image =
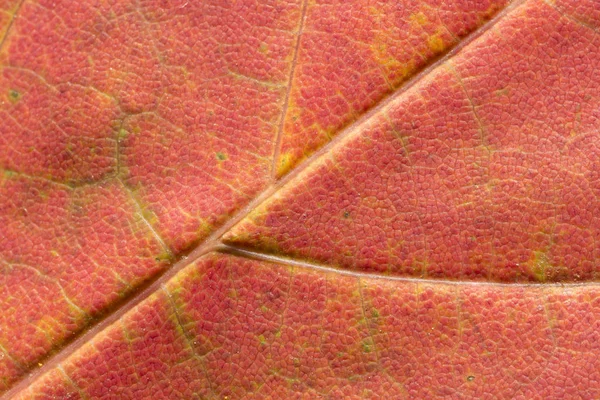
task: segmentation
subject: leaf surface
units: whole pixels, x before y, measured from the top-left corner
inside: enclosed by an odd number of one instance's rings
[[[594,1],[403,1],[393,2],[333,1],[27,1],[0,1],[0,198],[0,298],[5,309],[0,318],[0,389],[17,398],[279,398],[462,397],[531,398],[598,396],[598,249],[600,82],[598,75],[600,6]]]
[[[187,268],[141,304],[29,388],[20,398],[105,398],[193,398],[370,398],[384,396],[391,398],[425,398],[449,396],[457,398],[501,397],[554,398],[576,393],[598,396],[599,362],[595,356],[600,299],[595,286],[538,286],[420,282],[360,275],[350,275],[298,265],[287,265],[220,254],[207,256]]]
[[[517,9],[457,55],[447,60],[411,89],[397,97],[348,136],[343,143],[313,165],[257,210],[225,237],[230,243],[298,256],[352,269],[419,276],[507,281],[572,281],[597,279],[600,254],[594,240],[600,236],[598,162],[600,155],[598,128],[600,124],[599,59],[600,38],[591,26],[546,4],[531,2]]]

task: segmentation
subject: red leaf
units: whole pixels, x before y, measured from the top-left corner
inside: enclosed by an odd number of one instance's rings
[[[600,391],[598,287],[600,220],[599,140],[600,111],[600,6],[594,0],[438,1],[159,1],[0,1],[0,269],[0,391],[17,398],[414,398],[447,397],[536,398],[597,397]]]

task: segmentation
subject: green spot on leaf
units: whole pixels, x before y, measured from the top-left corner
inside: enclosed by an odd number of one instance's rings
[[[14,103],[18,102],[21,98],[22,97],[21,93],[16,90],[12,89],[8,91],[10,92],[9,93],[8,96],[10,101],[13,103]]]
[[[371,351],[371,344],[367,342],[362,342],[362,346],[363,352],[368,353],[372,352]]]
[[[158,262],[168,261],[171,260],[171,256],[169,253],[165,252],[159,254],[155,257],[155,261]]]
[[[216,158],[221,161],[225,161],[227,159],[227,155],[221,152],[217,152],[216,154]]]
[[[266,345],[266,338],[262,334],[258,336],[258,339],[261,345]]]
[[[548,257],[545,251],[534,251],[532,259],[530,261],[530,265],[531,271],[533,275],[537,281],[542,282],[546,281],[547,275],[549,271],[554,267],[550,262]]]

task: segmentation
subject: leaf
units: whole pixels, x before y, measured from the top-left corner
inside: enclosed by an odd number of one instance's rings
[[[600,6],[594,1],[543,0],[462,2],[222,1],[7,1],[0,2],[0,192],[0,298],[4,307],[0,320],[0,390],[16,398],[294,398],[442,397],[597,397],[598,339],[597,238],[600,232],[598,163]]]

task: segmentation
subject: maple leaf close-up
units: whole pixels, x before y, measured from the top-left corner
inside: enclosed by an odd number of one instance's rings
[[[10,399],[433,399],[600,399],[600,0],[0,0],[0,397]]]

